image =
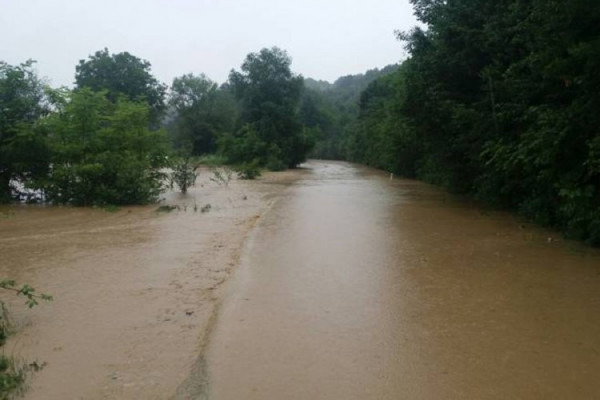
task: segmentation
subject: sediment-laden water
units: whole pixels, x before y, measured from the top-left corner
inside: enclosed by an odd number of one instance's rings
[[[232,181],[228,186],[211,181],[211,171],[201,170],[197,185],[185,195],[167,192],[165,203],[178,207],[170,212],[156,212],[157,205],[124,208],[110,211],[88,208],[23,206],[4,206],[0,208],[0,276],[31,284],[39,291],[52,294],[55,301],[41,304],[32,310],[25,309],[24,300],[8,292],[0,292],[0,300],[7,302],[14,331],[3,351],[24,363],[36,361],[45,368],[27,377],[26,400],[105,399],[170,399],[188,381],[202,351],[219,302],[218,287],[234,272],[245,237],[272,202],[299,174],[286,172],[269,174],[255,182]]]
[[[305,178],[289,189],[259,223],[245,249],[241,267],[227,286],[228,293],[210,340],[207,358],[211,398],[216,400],[259,399],[592,399],[600,394],[600,252],[563,240],[552,232],[537,228],[506,214],[487,211],[420,182],[390,179],[386,174],[344,163],[310,162]]]

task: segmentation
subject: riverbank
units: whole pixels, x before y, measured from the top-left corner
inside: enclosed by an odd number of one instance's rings
[[[246,236],[262,216],[292,182],[302,176],[302,170],[266,174],[257,181],[232,180],[227,186],[210,181],[210,171],[202,170],[196,185],[187,194],[167,193],[164,203],[177,207],[169,212],[156,212],[157,206],[122,208],[115,212],[85,208],[17,206],[2,207],[0,225],[1,276],[30,284],[39,290],[53,295],[56,300],[27,311],[21,298],[1,294],[11,311],[15,332],[5,347],[5,352],[28,362],[35,361],[48,364],[28,380],[27,400],[76,398],[95,399],[164,399],[172,397],[195,368],[221,297],[219,289],[234,271]]]

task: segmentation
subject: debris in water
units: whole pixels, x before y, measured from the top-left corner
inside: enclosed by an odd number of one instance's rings
[[[170,212],[179,207],[172,205],[160,205],[156,210],[156,212]]]

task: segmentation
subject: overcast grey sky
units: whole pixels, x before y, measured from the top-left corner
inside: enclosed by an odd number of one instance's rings
[[[76,62],[105,47],[112,53],[126,51],[151,62],[154,76],[169,85],[173,78],[189,72],[203,73],[220,83],[224,82],[232,68],[238,69],[246,55],[266,47],[277,46],[287,51],[293,60],[292,70],[307,77],[332,81],[343,75],[360,73],[372,68],[398,62],[405,57],[402,44],[395,39],[393,31],[410,29],[416,23],[409,0],[311,0],[293,1],[270,0],[0,0],[0,60],[16,65],[29,58],[37,60],[39,74],[49,78],[53,86],[73,84]]]

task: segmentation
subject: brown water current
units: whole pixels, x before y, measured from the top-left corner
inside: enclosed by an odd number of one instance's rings
[[[206,355],[212,400],[263,399],[591,399],[600,397],[600,252],[561,239],[557,234],[533,226],[504,213],[488,211],[422,183],[389,178],[386,174],[347,163],[309,162],[303,179],[290,187],[258,223],[244,249],[240,268],[225,287],[226,296],[210,339]]]
[[[189,386],[202,391],[202,383],[186,384],[193,377],[202,375],[199,362],[219,299],[218,288],[233,271],[246,236],[274,200],[301,172],[269,174],[254,182],[233,181],[227,186],[211,182],[209,170],[202,170],[196,186],[185,195],[167,192],[166,203],[180,207],[169,213],[156,213],[157,206],[123,208],[115,212],[86,208],[19,206],[0,206],[0,277],[31,284],[40,291],[52,294],[55,300],[27,311],[23,299],[1,290],[0,299],[8,304],[15,333],[3,348],[4,352],[26,362],[48,363],[41,371],[29,375],[25,400],[106,399],[156,399],[187,398],[186,391]],[[210,208],[206,213],[199,210],[209,204]]]

